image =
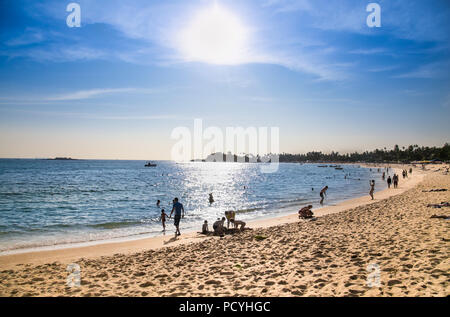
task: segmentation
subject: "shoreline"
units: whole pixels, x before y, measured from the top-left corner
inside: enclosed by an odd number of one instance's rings
[[[110,256],[118,254],[128,254],[187,244],[216,238],[218,237],[206,237],[197,233],[197,231],[188,231],[175,240],[172,234],[153,237],[140,238],[117,241],[93,241],[92,244],[79,246],[68,245],[64,245],[60,248],[54,248],[47,250],[40,250],[30,251],[26,250],[0,255],[0,267],[5,268],[9,268],[19,265],[31,264],[36,265],[54,262],[69,263],[84,258],[97,258],[105,256]],[[418,185],[430,171],[426,172],[415,167],[412,177],[400,181],[399,188],[384,189],[375,193],[375,199],[371,200],[368,194],[363,196],[345,200],[336,204],[315,209],[314,213],[316,217],[342,212],[349,209],[370,204],[402,193]],[[264,218],[247,222],[247,227],[254,229],[265,228],[297,222],[299,221],[297,213],[287,215]],[[402,168],[408,165],[400,165],[398,166],[391,166],[398,175]],[[362,167],[371,168],[383,168],[376,165],[360,164]]]

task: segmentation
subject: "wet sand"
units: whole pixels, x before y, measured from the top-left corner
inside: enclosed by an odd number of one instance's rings
[[[336,206],[330,206],[314,211],[319,217],[314,221],[298,220],[296,215],[256,221],[249,224],[252,229],[221,237],[206,237],[191,232],[178,239],[168,236],[116,243],[102,244],[86,247],[0,256],[0,295],[5,296],[449,296],[449,220],[429,217],[435,214],[449,216],[450,207],[430,208],[426,205],[450,200],[450,192],[422,192],[429,189],[444,188],[450,190],[450,175],[444,175],[441,165],[426,173],[416,169],[406,182],[401,177],[399,188],[376,193],[374,202],[367,196],[350,200]],[[80,265],[81,286],[68,287],[66,281],[69,274],[66,270],[68,262]],[[376,269],[379,269],[380,286],[367,286],[367,279],[376,283]]]

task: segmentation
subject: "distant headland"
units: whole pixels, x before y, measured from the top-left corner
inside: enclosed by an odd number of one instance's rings
[[[53,158],[48,158],[44,160],[61,160],[66,161],[77,160],[79,159],[75,159],[70,157],[57,157]]]

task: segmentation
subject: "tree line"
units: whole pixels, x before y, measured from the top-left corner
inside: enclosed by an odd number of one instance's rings
[[[366,151],[362,153],[355,152],[353,153],[341,154],[338,152],[332,152],[328,154],[320,152],[309,152],[305,154],[294,154],[282,153],[279,157],[280,162],[364,162],[403,162],[403,163],[415,161],[433,160],[450,161],[450,143],[445,143],[444,147],[433,147],[413,145],[401,148],[396,144],[392,150],[385,149],[376,149],[372,151]]]
[[[366,151],[362,153],[357,152],[342,154],[333,151],[328,154],[320,152],[314,151],[303,154],[295,154],[283,153],[279,154],[279,162],[356,162],[393,163],[399,162],[404,163],[419,161],[431,160],[450,161],[450,143],[445,143],[444,147],[433,147],[413,145],[401,148],[396,144],[393,149],[389,150],[385,148],[381,149],[376,149],[372,151]],[[275,154],[269,154],[264,157],[256,156],[249,154],[244,154],[240,156],[235,154],[218,152],[210,155],[207,158],[199,161],[216,162],[223,162],[227,161],[232,162],[270,162],[271,158]]]

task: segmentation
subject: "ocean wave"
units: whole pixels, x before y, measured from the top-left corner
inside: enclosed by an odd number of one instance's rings
[[[143,222],[141,221],[124,221],[122,222],[111,222],[95,224],[88,225],[88,227],[100,229],[114,229],[119,228],[128,227],[136,225],[143,224]]]

